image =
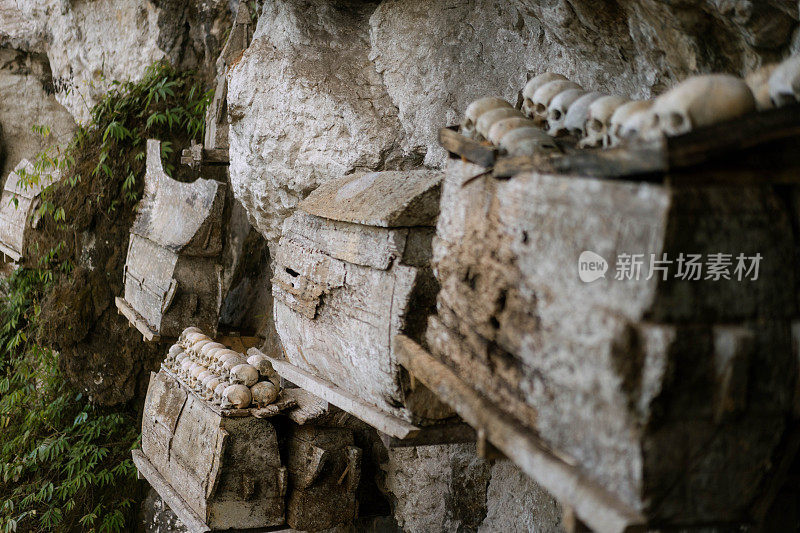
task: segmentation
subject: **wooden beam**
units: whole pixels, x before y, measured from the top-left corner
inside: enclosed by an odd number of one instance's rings
[[[123,297],[115,297],[115,304],[119,313],[126,317],[130,324],[134,326],[142,335],[144,340],[148,342],[160,342],[162,338],[157,331],[153,330],[142,316],[135,310],[128,303]]]
[[[255,348],[251,348],[248,352],[248,356],[257,353],[262,354],[271,362],[274,369],[280,376],[301,388],[306,390],[349,413],[382,432],[398,439],[415,438],[420,432],[420,428],[364,402],[350,393],[285,361],[279,360],[266,355]]]
[[[602,533],[619,533],[645,530],[646,520],[640,513],[623,503],[615,496],[586,476],[575,466],[567,463],[558,457],[534,434],[513,421],[497,407],[483,398],[442,363],[436,359],[411,339],[402,335],[396,335],[393,340],[395,352],[400,363],[442,400],[447,403],[468,423],[484,434],[489,441],[540,485],[562,503],[573,508],[577,517],[595,531]]]
[[[498,153],[498,149],[491,145],[484,144],[464,136],[452,129],[448,128],[441,128],[439,131],[439,144],[449,152],[460,156],[473,163],[486,167],[490,167],[494,165]]]
[[[211,528],[197,515],[159,472],[142,451],[137,449],[132,451],[132,457],[139,474],[147,480],[151,486],[159,495],[187,528],[193,533],[203,533],[210,532]]]
[[[461,423],[450,423],[421,427],[419,434],[415,437],[403,439],[399,439],[385,434],[381,434],[381,439],[387,448],[406,447],[447,444],[464,443],[472,443],[476,442],[476,433],[474,429],[467,424]]]

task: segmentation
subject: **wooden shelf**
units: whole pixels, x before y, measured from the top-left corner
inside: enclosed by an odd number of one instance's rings
[[[158,342],[162,341],[162,337],[158,333],[158,332],[151,328],[144,318],[134,309],[130,305],[123,297],[115,297],[115,304],[119,313],[127,318],[130,324],[134,326],[142,335],[144,340],[148,342]]]
[[[315,395],[349,413],[386,434],[399,439],[413,438],[419,435],[420,428],[406,421],[380,410],[375,406],[366,403],[352,394],[329,382],[311,374],[287,362],[262,354],[270,361],[274,369],[280,376],[301,388]],[[247,354],[262,353],[255,348],[251,348]]]
[[[584,474],[574,465],[568,463],[545,445],[536,435],[522,427],[465,383],[451,370],[408,337],[400,335],[394,337],[394,347],[400,363],[412,374],[451,407],[485,439],[516,464],[528,475],[564,505],[572,508],[579,519],[594,530],[603,533],[618,533],[644,530],[646,522],[644,517]]]
[[[193,511],[180,495],[158,471],[155,467],[141,450],[131,450],[133,461],[138,471],[140,478],[144,478],[178,517],[185,526],[193,533],[201,533],[210,532],[211,528],[207,526],[203,520]]]
[[[507,178],[521,172],[532,171],[547,173],[613,179],[626,179],[640,181],[664,182],[674,185],[737,185],[800,184],[800,103],[780,108],[751,113],[730,121],[698,129],[683,135],[663,138],[649,142],[632,142],[622,146],[609,149],[565,149],[565,153],[548,156],[504,156],[499,148],[462,136],[452,127],[439,129],[439,142],[451,154],[492,170],[492,175],[497,178]]]

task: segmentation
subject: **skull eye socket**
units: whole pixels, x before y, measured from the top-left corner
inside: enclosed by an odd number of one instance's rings
[[[535,107],[536,114],[543,115],[546,113],[546,107],[545,105],[541,103],[537,103]]]
[[[587,130],[597,133],[601,132],[603,127],[602,122],[595,118],[591,120],[590,120],[587,126]]]
[[[683,115],[676,113],[670,113],[668,117],[669,122],[668,125],[672,130],[678,130],[682,128],[685,124],[685,118]]]
[[[551,113],[551,119],[554,120],[559,120],[561,117],[562,116],[562,112],[558,109],[554,109]]]

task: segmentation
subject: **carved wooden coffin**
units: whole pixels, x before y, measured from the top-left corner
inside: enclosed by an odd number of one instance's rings
[[[419,339],[435,299],[436,285],[429,267],[430,246],[438,205],[441,172],[423,171],[357,173],[325,184],[312,193],[284,223],[283,234],[276,251],[273,287],[275,322],[287,359],[292,364],[321,378],[383,412],[413,423],[430,422],[453,415],[423,387],[415,387],[398,364],[391,348],[392,336],[402,331]]]
[[[215,332],[221,301],[221,269],[219,256],[222,250],[222,218],[224,203],[225,185],[214,180],[199,179],[191,183],[184,183],[173,180],[164,173],[160,161],[160,142],[149,139],[147,151],[147,170],[144,196],[140,203],[139,213],[132,227],[125,270],[125,299],[117,299],[118,306],[147,338],[162,336],[176,338],[187,324],[197,325],[205,331]]]
[[[287,498],[287,525],[299,531],[319,531],[352,523],[357,514],[356,490],[359,484],[361,468],[361,449],[355,446],[351,429],[346,428],[307,426],[292,426],[289,433],[288,450],[289,490]]]
[[[40,197],[42,190],[60,179],[60,172],[56,171],[38,176],[38,183],[28,185],[23,173],[31,174],[35,172],[33,164],[24,158],[9,175],[6,181],[0,200],[0,251],[15,263],[20,262],[23,258],[28,237],[38,224],[39,218],[36,213],[40,203]]]
[[[480,175],[486,168],[452,159],[446,173],[432,259],[441,289],[426,335],[430,350],[468,384],[517,423],[540,437],[546,446],[627,505],[655,523],[688,524],[740,521],[766,488],[796,402],[797,358],[791,347],[791,325],[796,318],[792,231],[785,205],[769,186],[673,187],[658,184],[604,180],[527,172],[503,181]],[[703,268],[698,275],[689,264],[694,255]]]
[[[142,453],[166,484],[161,489],[172,501],[172,507],[191,510],[188,521],[203,524],[211,530],[261,528],[283,524],[288,470],[282,465],[275,427],[267,420],[250,416],[238,417],[224,416],[163,371],[152,374],[145,403],[142,426]]]

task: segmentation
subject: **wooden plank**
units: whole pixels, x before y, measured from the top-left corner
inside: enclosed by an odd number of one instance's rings
[[[438,137],[440,145],[449,152],[459,156],[471,162],[486,167],[492,167],[497,159],[498,149],[491,145],[483,144],[460,134],[456,131],[450,128],[440,128]]]
[[[422,427],[419,434],[415,437],[411,438],[401,439],[384,434],[380,434],[382,441],[387,448],[406,447],[462,443],[472,443],[476,442],[477,436],[475,430],[467,424],[461,423],[452,423]]]
[[[271,362],[275,371],[285,379],[325,400],[358,418],[382,432],[399,439],[413,438],[419,434],[420,428],[385,412],[374,406],[365,403],[353,395],[331,383],[315,376],[287,362],[262,354]],[[262,353],[253,347],[247,354]]]
[[[579,518],[594,530],[603,533],[615,533],[645,530],[645,519],[640,513],[621,502],[602,487],[589,479],[574,466],[566,463],[546,447],[534,433],[522,429],[495,406],[484,399],[456,376],[451,370],[433,357],[411,339],[402,335],[394,336],[395,351],[401,363],[444,401],[452,406],[465,421],[485,434],[487,439],[532,478],[561,502],[572,507]]]
[[[442,172],[437,170],[413,170],[409,171],[389,171],[358,173],[345,176],[323,183],[299,204],[300,209],[309,214],[326,219],[363,225],[387,228],[418,226],[434,226],[439,206],[440,184],[444,176]]]
[[[184,149],[181,153],[181,164],[192,166],[203,165],[229,165],[229,155],[227,149],[207,149],[203,148],[200,160],[196,158],[191,149]]]
[[[788,106],[752,113],[721,123],[702,128],[677,137],[667,138],[666,144],[670,168],[687,167],[702,163],[727,153],[734,154],[743,150],[766,144],[775,141],[800,136],[800,103]]]
[[[145,478],[153,488],[187,528],[193,533],[201,533],[210,532],[211,528],[207,526],[203,520],[196,514],[151,463],[141,450],[132,450],[132,457],[139,474]]]
[[[150,327],[141,315],[132,308],[124,298],[119,297],[115,297],[115,303],[119,313],[126,317],[131,325],[133,325],[142,335],[144,340],[148,342],[160,342],[162,338],[157,332],[150,328]]]

